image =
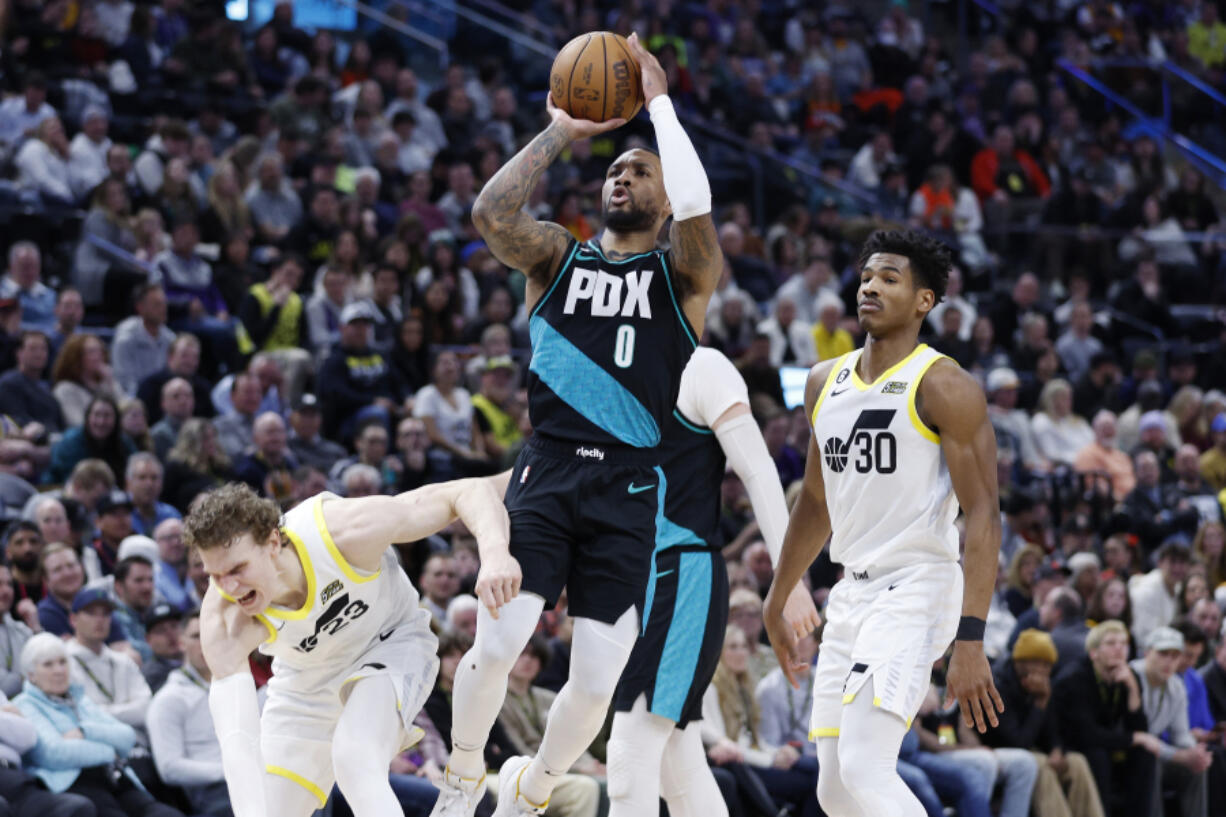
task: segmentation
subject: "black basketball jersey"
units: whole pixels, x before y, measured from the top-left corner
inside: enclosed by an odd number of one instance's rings
[[[530,319],[532,355],[528,378],[530,419],[534,430],[555,438],[598,444],[619,444],[649,449],[660,444],[664,422],[670,417],[677,398],[682,371],[697,344],[696,335],[684,315],[666,252],[657,250],[618,260],[608,259],[595,241],[569,244],[566,259],[551,286],[534,309]]]
[[[727,460],[713,430],[689,420],[676,407],[666,422],[663,441],[660,446],[661,467],[665,486],[663,519],[657,521],[657,551],[677,546],[703,545],[718,549],[724,545],[719,533],[721,486]]]

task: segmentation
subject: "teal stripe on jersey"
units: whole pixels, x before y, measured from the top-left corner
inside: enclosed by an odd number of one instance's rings
[[[678,409],[674,409],[673,413],[675,418],[686,428],[691,431],[696,433],[709,435],[714,433],[712,429],[699,426],[689,421]]]
[[[668,286],[668,291],[680,323],[692,345],[696,348],[699,346],[698,340],[695,336],[690,324],[679,303],[676,295],[672,275],[667,262],[665,255],[661,254],[660,258]]]
[[[656,465],[655,470],[658,478],[655,546],[652,554],[651,569],[646,593],[641,632],[645,634],[648,623],[658,575],[656,559],[659,553],[671,547],[683,545],[702,545],[706,543],[694,532],[669,520],[665,514],[665,504],[667,492],[667,479],[662,468]]]
[[[586,419],[627,445],[650,449],[660,444],[661,434],[659,427],[650,413],[627,389],[540,316],[530,318],[530,333],[533,352],[530,368],[555,394]]]
[[[673,612],[653,687],[651,712],[674,721],[679,721],[692,683],[704,640],[713,578],[712,553],[692,551],[681,554],[678,567],[677,590]]]

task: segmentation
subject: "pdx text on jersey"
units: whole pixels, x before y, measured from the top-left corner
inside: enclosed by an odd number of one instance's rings
[[[588,302],[592,317],[633,317],[637,314],[646,320],[652,318],[649,296],[649,288],[655,271],[651,269],[629,271],[624,277],[605,272],[576,268],[571,273],[563,314],[575,314],[579,302]]]

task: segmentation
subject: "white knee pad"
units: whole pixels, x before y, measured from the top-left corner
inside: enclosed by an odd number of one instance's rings
[[[611,699],[638,635],[638,618],[636,609],[630,608],[612,625],[585,618],[575,618],[572,642],[572,656],[567,686],[571,688],[571,694],[594,704]]]
[[[610,801],[623,801],[653,803],[658,799],[661,764],[666,746],[674,729],[673,722],[647,712],[645,696],[640,697],[630,712],[618,712],[614,717],[612,731],[607,747],[608,767],[607,793]]]

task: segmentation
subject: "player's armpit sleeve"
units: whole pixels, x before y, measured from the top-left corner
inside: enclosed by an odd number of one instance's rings
[[[259,712],[256,690],[252,676],[246,671],[212,681],[209,692],[209,706],[222,755],[222,765],[235,817],[264,817],[268,813],[264,786],[265,770],[260,751]]]
[[[716,430],[716,435],[729,463],[742,481],[750,498],[756,519],[774,566],[778,564],[788,520],[788,514],[782,486],[777,470],[756,423],[749,413],[722,422]]]
[[[675,221],[682,221],[711,212],[711,193],[708,179],[701,162],[689,138],[679,121],[670,98],[665,94],[654,98],[647,106],[655,131],[661,159],[664,187],[670,203]]]

